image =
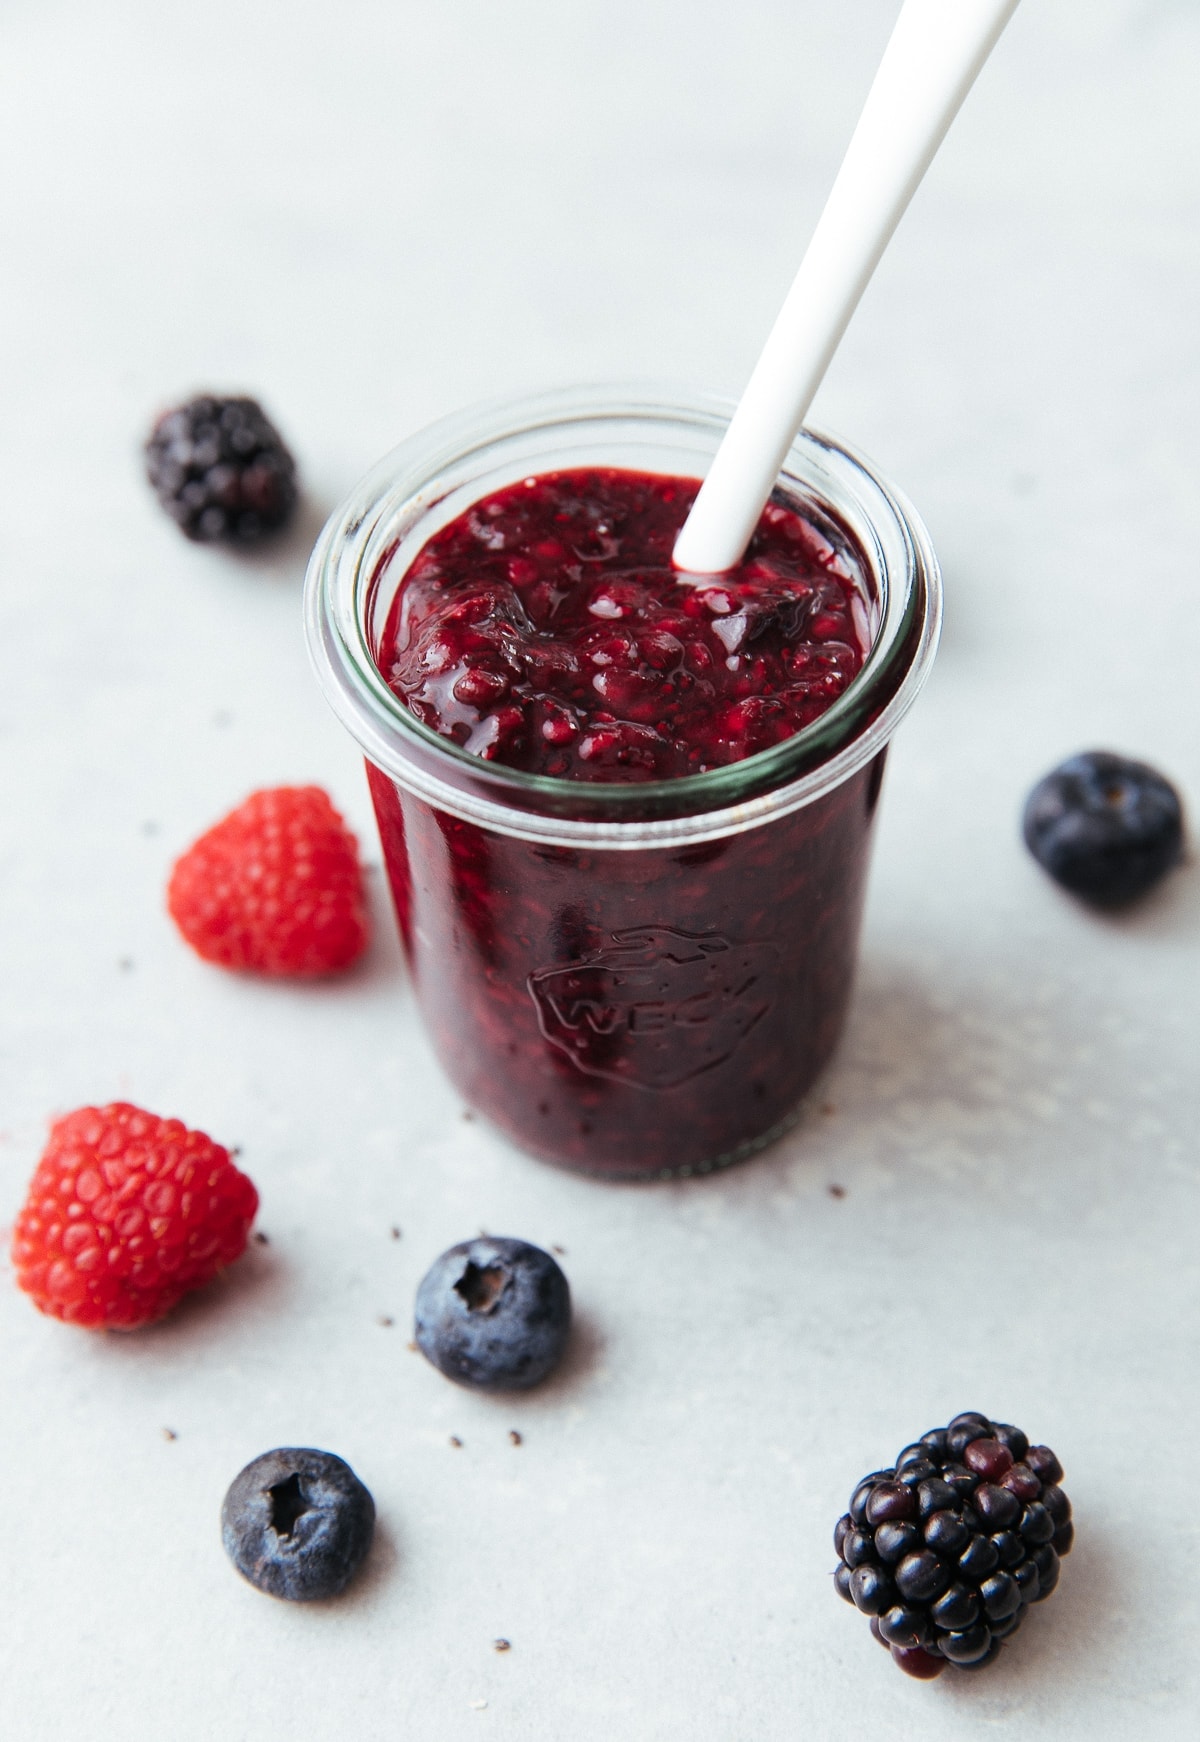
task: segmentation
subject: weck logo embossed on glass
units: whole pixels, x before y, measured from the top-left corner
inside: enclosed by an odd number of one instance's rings
[[[645,925],[612,933],[612,944],[576,962],[532,972],[527,980],[544,1038],[584,1073],[650,1089],[671,1088],[727,1060],[771,1005],[766,979],[772,948],[764,942],[734,942],[715,933],[695,934],[667,926]]]

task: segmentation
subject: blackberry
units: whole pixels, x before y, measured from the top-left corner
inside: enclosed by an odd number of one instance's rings
[[[1074,1537],[1070,1503],[1061,1487],[1062,1467],[1047,1446],[1033,1446],[1020,1430],[969,1411],[903,1449],[894,1467],[874,1472],[855,1487],[848,1512],[838,1521],[833,1540],[840,1560],[834,1582],[840,1595],[870,1618],[871,1630],[905,1672],[927,1680],[950,1664],[973,1671],[992,1661],[1018,1629],[1030,1604],[1048,1597],[1058,1581],[1060,1557],[1069,1551]]]
[[[190,540],[248,545],[281,528],[289,520],[298,498],[295,463],[282,438],[253,398],[201,395],[160,415],[144,448],[147,476],[163,507]]]
[[[1075,895],[1099,907],[1122,907],[1148,891],[1181,858],[1183,846],[1183,813],[1178,793],[1164,777],[1148,765],[1098,750],[1074,756],[1046,775],[1031,791],[1023,816],[1023,835],[1030,852],[1053,878]]]

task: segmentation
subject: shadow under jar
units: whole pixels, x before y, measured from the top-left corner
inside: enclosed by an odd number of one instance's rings
[[[418,1001],[444,1068],[466,1097],[523,1148],[554,1163],[616,1179],[698,1174],[740,1159],[779,1135],[838,1044],[854,974],[872,828],[889,738],[925,679],[938,639],[941,581],[926,531],[908,503],[849,448],[805,430],[789,452],[773,500],[800,515],[831,549],[858,596],[869,645],[860,672],[813,723],[755,755],[681,778],[624,784],[556,778],[485,760],[420,721],[390,689],[376,662],[398,587],[429,540],[473,504],[527,477],[597,467],[692,479],[704,474],[731,415],[725,403],[642,389],[586,388],[478,409],[430,426],[379,464],[328,522],[311,560],[305,601],[309,647],[325,695],[364,751],[390,885]]]

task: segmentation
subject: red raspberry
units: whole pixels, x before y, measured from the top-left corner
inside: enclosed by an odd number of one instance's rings
[[[175,864],[168,888],[167,907],[186,940],[204,959],[228,968],[253,970],[269,975],[307,977],[327,974],[349,966],[364,950],[368,933],[363,884],[355,840],[323,789],[311,786],[259,790],[205,834]]]
[[[55,1122],[14,1229],[12,1252],[18,1282],[43,1313],[84,1326],[129,1330],[162,1317],[188,1292],[205,1284],[243,1253],[259,1199],[253,1183],[232,1164],[228,1152],[204,1134],[127,1104],[115,1103],[102,1109],[83,1107]]]

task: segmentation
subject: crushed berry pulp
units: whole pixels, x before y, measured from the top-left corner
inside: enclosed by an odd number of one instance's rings
[[[391,606],[378,650],[378,665],[392,690],[422,723],[473,754],[531,773],[582,781],[639,782],[675,779],[739,761],[792,736],[823,713],[859,672],[871,644],[867,602],[833,546],[818,528],[782,502],[769,502],[741,565],[721,577],[685,577],[671,567],[673,544],[700,486],[694,479],[590,467],[531,476],[478,501],[431,537],[406,573]]]

